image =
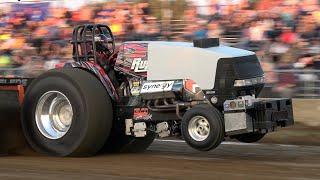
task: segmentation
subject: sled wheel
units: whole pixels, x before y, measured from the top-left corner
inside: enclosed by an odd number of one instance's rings
[[[182,135],[185,141],[192,147],[198,150],[204,151],[208,151],[216,147],[221,144],[221,143],[224,138],[224,129],[222,116],[220,112],[215,108],[211,106],[207,105],[199,105],[192,108],[185,113],[182,120]]]
[[[108,94],[99,80],[92,74],[84,70],[72,68],[65,68],[57,70],[52,70],[45,73],[33,81],[26,93],[22,111],[22,128],[28,143],[35,151],[54,156],[90,156],[95,154],[100,150],[109,134],[112,126],[113,115],[112,104]]]
[[[248,143],[252,143],[257,142],[262,139],[265,135],[266,134],[256,133],[247,133],[245,134],[235,135],[230,138],[234,138],[241,142]]]

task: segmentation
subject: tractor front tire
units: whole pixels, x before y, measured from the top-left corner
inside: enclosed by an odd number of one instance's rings
[[[22,110],[22,125],[23,131],[29,145],[37,152],[53,156],[91,156],[96,154],[102,147],[109,135],[112,126],[113,116],[113,109],[111,100],[107,92],[100,81],[92,74],[82,69],[70,68],[61,68],[63,69],[49,71],[43,74],[33,81],[27,90]]]
[[[182,125],[181,129],[184,140],[192,147],[198,150],[203,151],[208,151],[220,145],[224,138],[224,127],[222,115],[215,107],[208,105],[199,105],[192,108],[185,113],[182,120]]]

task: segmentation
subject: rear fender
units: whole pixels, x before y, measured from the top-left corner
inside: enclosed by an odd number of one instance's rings
[[[65,67],[77,68],[83,69],[91,73],[97,77],[103,85],[112,99],[113,100],[117,102],[119,101],[119,97],[117,93],[116,89],[112,83],[112,82],[109,77],[102,68],[98,65],[92,62],[70,62],[72,63],[67,63],[63,66]]]

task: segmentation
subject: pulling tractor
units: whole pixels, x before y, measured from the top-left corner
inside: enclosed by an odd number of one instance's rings
[[[182,138],[192,147],[201,151],[207,151],[217,147],[227,137],[235,138],[240,141],[249,143],[258,141],[267,133],[275,131],[279,127],[293,126],[292,99],[261,99],[257,98],[264,85],[264,75],[257,57],[254,52],[220,45],[219,39],[213,38],[196,40],[192,43],[181,42],[137,41],[124,42],[117,47],[109,26],[98,24],[87,24],[74,27],[72,40],[73,50],[73,61],[64,64],[37,77],[31,79],[20,77],[2,78],[0,88],[17,92],[19,101],[21,105],[21,123],[24,135],[28,143],[35,151],[54,156],[92,156],[99,152],[139,152],[147,149],[156,137],[163,137],[174,136]]]

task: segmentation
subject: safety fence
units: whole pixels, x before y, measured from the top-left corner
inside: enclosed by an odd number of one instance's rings
[[[50,60],[44,61],[46,60],[41,59],[41,57],[34,57],[32,60],[23,65],[15,67],[0,67],[0,77],[21,77],[32,78],[36,77],[42,73],[49,70],[57,67],[57,65],[62,64],[69,61],[73,61],[71,59],[67,58],[62,58],[58,60]]]
[[[280,70],[275,70],[264,73],[266,74],[266,83],[265,88],[262,93],[262,96],[269,97],[284,97],[307,98],[320,98],[320,70],[308,69],[303,69],[299,70],[295,69],[285,69]]]

